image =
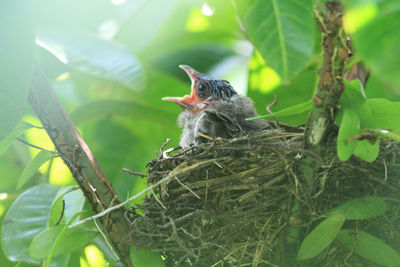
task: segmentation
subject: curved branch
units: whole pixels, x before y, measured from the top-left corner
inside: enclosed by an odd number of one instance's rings
[[[98,213],[121,202],[117,194],[100,166],[95,159],[92,153],[53,92],[43,72],[36,65],[35,69],[29,95],[29,102],[55,146],[60,155],[70,170],[74,178],[90,204],[94,212]],[[129,231],[129,223],[124,216],[126,209],[123,207],[114,211],[107,216],[100,218],[101,231],[106,235],[109,241],[120,258],[127,266],[133,266],[130,259],[129,250],[129,246],[126,241],[127,235]]]

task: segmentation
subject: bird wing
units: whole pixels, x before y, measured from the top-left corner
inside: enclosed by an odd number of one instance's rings
[[[239,134],[240,133],[244,133],[244,131],[236,119],[229,116],[216,110],[206,110],[205,112],[207,115],[208,120],[212,121],[214,125],[218,126],[218,128],[224,129],[225,133],[225,137],[229,138]]]

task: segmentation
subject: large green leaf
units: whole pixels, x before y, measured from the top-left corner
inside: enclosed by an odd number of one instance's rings
[[[64,224],[59,224],[59,225],[49,228],[40,233],[34,237],[30,245],[29,250],[29,254],[33,259],[40,260],[47,258],[50,252],[53,248],[55,241],[57,244],[52,256],[55,257],[65,254],[69,253],[85,245],[91,241],[98,233],[98,232],[80,226],[67,229],[67,226]]]
[[[19,189],[28,182],[38,169],[45,163],[49,160],[55,157],[55,154],[50,151],[45,150],[41,150],[24,169],[17,183],[16,188]]]
[[[304,125],[306,122],[308,111],[306,107],[301,113],[301,104],[309,101],[312,97],[317,76],[314,68],[305,70],[300,73],[288,84],[280,84],[280,80],[276,73],[269,67],[265,65],[264,60],[256,52],[252,57],[249,63],[250,68],[248,96],[255,100],[254,104],[259,115],[266,114],[266,107],[273,102],[277,96],[277,102],[270,109],[278,117],[280,122],[295,126]],[[278,112],[283,115],[280,111],[284,112],[285,116],[278,115]],[[286,113],[286,111],[296,111],[292,113]],[[274,115],[270,115],[273,119]]]
[[[361,126],[364,128],[375,128],[392,129],[396,129],[400,128],[400,101],[393,102],[383,98],[375,98],[373,99],[367,99],[362,107],[362,111],[360,114]]]
[[[344,143],[347,139],[358,134],[360,128],[360,124],[358,116],[353,110],[345,110],[343,116],[340,126],[339,132],[337,140],[337,150],[338,156],[341,161],[347,161],[351,156],[356,146],[356,141],[354,140],[348,143]]]
[[[150,266],[155,267],[165,267],[165,264],[161,258],[161,257],[160,253],[150,251],[142,249],[142,250],[137,249],[133,246],[131,246],[130,253],[131,258],[134,265],[134,266],[139,267],[146,267]]]
[[[360,198],[354,199],[346,202],[334,208],[327,213],[328,216],[339,213],[344,215],[348,220],[367,219],[382,215],[387,209],[386,203],[381,197],[371,196],[373,197]]]
[[[15,127],[4,139],[0,141],[0,156],[5,152],[6,152],[9,147],[11,146],[15,139],[21,135],[24,132],[29,129],[33,127],[32,125],[24,122],[19,122]]]
[[[81,190],[76,186],[71,186],[59,191],[56,198],[52,204],[49,216],[49,227],[54,226],[58,223],[64,223],[72,218],[77,213],[81,211],[83,207],[84,201],[85,199]]]
[[[362,85],[361,82],[357,79],[350,81],[348,81],[344,79],[345,89],[340,99],[339,103],[342,109],[353,109],[351,110],[357,111],[364,102],[365,102],[366,98],[364,90]]]
[[[322,251],[329,246],[336,237],[345,221],[345,216],[339,213],[330,216],[323,221],[305,238],[300,247],[296,259],[299,260],[305,260],[313,257],[317,255]]]
[[[349,82],[345,80],[346,89],[340,99],[340,105],[343,110],[350,109],[357,113],[360,120],[360,128],[364,129],[369,128],[374,128],[395,129],[400,128],[400,101],[393,101],[383,98],[374,98],[366,99],[364,90],[359,80],[353,80]]]
[[[312,101],[310,100],[307,101],[302,103],[286,108],[274,113],[260,116],[246,119],[248,120],[252,120],[262,118],[266,119],[275,118],[279,118],[294,115],[298,114],[311,110],[312,105]]]
[[[22,116],[29,89],[33,67],[34,38],[35,34],[33,24],[33,19],[34,1],[7,0],[2,2],[2,6],[0,10],[0,30],[1,34],[0,49],[0,123],[0,140],[13,129]]]
[[[38,263],[29,257],[28,252],[29,245],[36,234],[44,230],[47,226],[50,207],[59,189],[60,188],[52,185],[44,184],[29,189],[20,195],[13,203],[5,215],[1,231],[1,239],[3,251],[8,258],[13,261],[21,261],[33,263]]]
[[[275,69],[284,82],[288,82],[293,76],[305,67],[312,54],[314,38],[314,24],[312,8],[312,0],[299,1],[293,0],[282,1],[274,0],[262,1],[264,0],[235,0],[238,12],[243,24],[246,29],[246,35],[254,45],[258,49],[268,65]]]
[[[386,83],[393,84],[397,91],[400,92],[400,63],[398,59],[400,56],[399,42],[400,44],[400,9],[393,4],[393,11],[389,6],[377,12],[378,15],[368,23],[360,28],[352,37],[356,50],[361,58],[366,62],[371,69],[373,73],[377,75],[380,79]],[[371,3],[365,3],[366,6]],[[381,1],[384,2],[391,2],[389,1]],[[393,0],[392,3],[396,4]]]
[[[395,267],[400,266],[400,256],[393,248],[386,244],[381,240],[367,233],[362,231],[346,230],[341,230],[337,237],[337,240],[349,249],[354,252],[360,256],[372,261],[383,266],[390,267]]]
[[[355,148],[353,152],[354,155],[358,157],[367,162],[373,162],[378,157],[379,153],[380,143],[379,139],[377,139],[374,144],[371,144],[369,140],[358,140]]]
[[[144,85],[144,77],[141,65],[133,54],[126,49],[117,44],[94,37],[87,34],[80,34],[68,32],[58,32],[54,30],[47,30],[39,33],[38,44],[52,53],[61,61],[71,67],[90,74],[116,82],[135,90],[141,89]]]

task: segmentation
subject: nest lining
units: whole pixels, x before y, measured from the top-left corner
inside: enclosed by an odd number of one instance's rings
[[[356,159],[343,163],[338,160],[334,151],[323,159],[302,149],[302,134],[298,132],[285,132],[279,128],[229,140],[215,140],[210,144],[204,144],[181,151],[172,156],[161,156],[148,164],[148,182],[154,184],[163,180],[138,208],[143,212],[144,216],[135,216],[132,221],[131,239],[136,247],[162,252],[168,266],[292,266],[290,261],[281,258],[294,258],[295,254],[282,250],[282,240],[288,236],[293,228],[311,229],[325,211],[347,200],[368,195],[395,195],[398,200],[399,186],[384,178],[389,167],[392,173],[392,166],[398,166],[397,157],[398,151],[397,146],[389,144],[375,164],[369,164]],[[304,181],[299,167],[305,154],[311,159],[308,163],[319,169],[319,175],[312,181]],[[322,254],[316,260],[322,262],[328,260],[341,262],[348,256],[340,247],[335,251],[343,257],[331,259],[332,255]],[[299,244],[293,243],[284,245],[296,252]],[[293,208],[297,202],[300,208]],[[360,182],[360,175],[364,180]],[[284,257],[282,253],[289,254]],[[396,221],[397,217],[390,220]]]

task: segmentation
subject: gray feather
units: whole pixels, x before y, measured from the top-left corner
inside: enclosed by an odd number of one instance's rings
[[[246,118],[257,116],[252,100],[246,97],[234,95],[231,98],[212,101],[205,109],[195,114],[186,110],[179,115],[179,126],[183,128],[183,132],[181,137],[180,146],[184,148],[209,141],[209,140],[198,136],[198,131],[208,136],[212,137],[231,138],[240,135],[249,134],[269,127],[269,123],[264,120],[245,121]]]

